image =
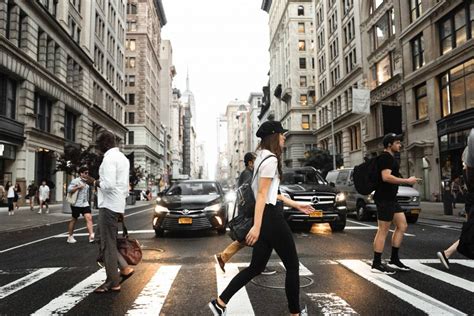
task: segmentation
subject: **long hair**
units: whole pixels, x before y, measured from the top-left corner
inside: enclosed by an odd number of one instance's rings
[[[282,157],[281,159],[282,153],[282,149],[280,146],[280,134],[276,133],[274,133],[263,138],[259,144],[257,149],[264,149],[268,150],[274,154],[276,155],[278,161],[278,165],[277,167],[280,178],[282,175]]]

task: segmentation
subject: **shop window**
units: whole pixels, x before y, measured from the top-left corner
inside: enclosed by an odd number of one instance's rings
[[[310,128],[310,116],[308,115],[302,115],[302,121],[301,128],[304,130],[309,130]]]
[[[0,116],[4,116],[11,119],[15,119],[16,115],[16,82],[8,77],[0,74]]]
[[[417,70],[423,66],[425,62],[424,57],[424,43],[423,36],[424,35],[420,34],[417,36],[411,41],[412,55],[413,70]]]
[[[416,119],[419,120],[426,118],[428,115],[428,105],[427,92],[426,83],[420,86],[419,86],[414,89],[415,96],[416,114]]]

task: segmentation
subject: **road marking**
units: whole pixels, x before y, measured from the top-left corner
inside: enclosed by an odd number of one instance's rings
[[[10,283],[0,287],[0,300],[30,285],[52,274],[61,269],[62,268],[42,268],[30,273],[27,275]]]
[[[146,234],[150,233],[155,234],[155,230],[128,230],[128,233],[131,234]],[[76,237],[80,237],[89,236],[89,234],[87,233],[74,233],[73,236]],[[67,232],[63,234],[53,236],[53,238],[64,238],[69,236]],[[123,231],[118,231],[118,235],[122,235]]]
[[[338,296],[334,293],[307,293],[313,303],[314,302],[321,310],[317,312],[325,316],[338,315],[360,315],[356,311],[352,309],[350,305],[344,300]]]
[[[93,290],[102,284],[106,278],[106,274],[105,269],[101,269],[96,272],[88,277],[60,296],[51,301],[51,302],[35,312],[31,315],[53,315],[64,314],[66,313],[75,306],[87,296],[93,292]]]
[[[438,225],[425,222],[421,221],[418,221],[418,224],[422,226],[426,226],[430,227],[439,228],[456,231],[461,231],[461,228],[457,228],[453,226],[445,225]]]
[[[455,264],[459,264],[467,267],[474,268],[474,262],[473,260],[465,259],[449,259],[450,264],[455,263]],[[420,263],[427,264],[433,264],[440,263],[440,260],[438,259],[420,259],[418,260]]]
[[[443,314],[456,315],[467,315],[460,311],[435,299],[384,274],[372,273],[369,265],[360,260],[338,260],[341,264],[358,275],[410,304],[430,315],[439,315]]]
[[[348,222],[364,226],[366,227],[371,227],[371,229],[378,229],[378,226],[371,225],[363,223],[350,220],[346,220],[346,222]],[[408,233],[404,233],[404,236],[412,237],[416,237],[416,235]],[[389,231],[393,233],[394,231],[393,229],[389,229],[391,230]],[[358,228],[354,228],[352,229],[356,229]],[[347,229],[347,228],[348,227],[344,228]],[[354,226],[349,226],[352,227]],[[360,229],[362,229],[361,227]],[[369,228],[365,228],[367,229]]]
[[[454,286],[458,287],[471,292],[474,292],[474,282],[463,279],[456,276],[439,270],[426,265],[420,262],[420,260],[412,259],[402,260],[405,263],[412,269],[447,283]]]
[[[311,271],[300,262],[299,263],[299,275],[302,276],[311,276],[314,274]],[[279,263],[285,270],[286,272],[286,269],[283,263],[284,262],[279,262]]]
[[[161,266],[134,302],[130,310],[128,310],[127,315],[159,315],[162,308],[173,283],[182,265],[177,265],[175,266]]]
[[[232,299],[227,305],[227,315],[255,315],[247,292],[244,286],[234,295]],[[226,273],[223,272],[218,264],[215,264],[216,275],[217,281],[218,295],[221,294],[228,285],[233,278],[239,273],[239,265],[232,263],[227,263],[225,267]],[[248,266],[248,263],[244,264]]]
[[[347,226],[343,229],[346,230],[377,230],[378,228],[374,226],[367,227],[365,226]]]
[[[50,237],[43,238],[26,243],[6,249],[2,250],[0,250],[0,254],[24,247],[40,242],[54,238],[57,238],[67,236],[67,232],[63,233],[61,233],[56,235],[48,236]],[[141,213],[150,211],[150,209],[144,209],[146,210],[138,211],[129,215],[125,215],[124,217],[128,217]],[[87,227],[82,227],[84,228],[79,228],[75,230],[74,231],[74,232],[87,229]],[[92,225],[96,227],[97,224]]]

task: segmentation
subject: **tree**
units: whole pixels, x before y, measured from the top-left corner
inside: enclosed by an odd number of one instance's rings
[[[144,178],[144,171],[140,165],[139,165],[131,168],[130,169],[130,176],[129,180],[131,188],[132,191],[136,185]]]
[[[77,173],[78,169],[82,166],[87,166],[89,169],[89,175],[95,178],[98,178],[99,168],[103,158],[103,156],[96,153],[95,152],[93,144],[86,148],[82,146],[66,145],[64,149],[64,153],[57,159],[57,163],[56,167],[55,172],[62,171],[69,175],[73,175]]]
[[[319,170],[322,174],[324,178],[330,170],[333,170],[333,158],[329,151],[318,148],[309,151],[305,153],[305,159],[304,166],[311,166]],[[343,165],[343,160],[339,153],[336,157],[336,167],[338,168]]]

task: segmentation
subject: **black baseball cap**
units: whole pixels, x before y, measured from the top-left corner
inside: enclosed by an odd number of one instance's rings
[[[279,121],[266,121],[261,125],[257,131],[256,136],[263,139],[267,136],[277,133],[285,133],[289,130],[283,128],[281,122]]]
[[[389,133],[385,135],[383,139],[383,144],[384,148],[387,148],[388,146],[388,144],[392,144],[396,141],[400,141],[403,140],[403,135],[400,134],[398,135],[394,133]]]

